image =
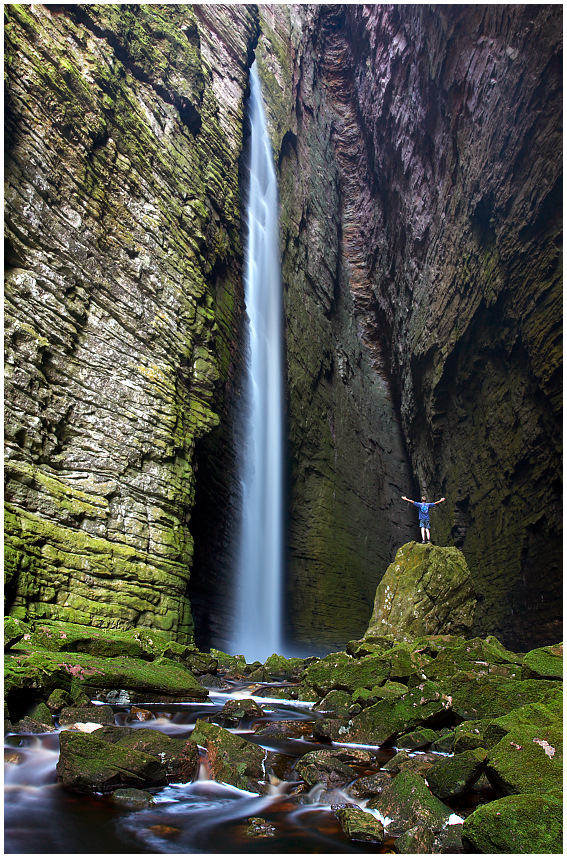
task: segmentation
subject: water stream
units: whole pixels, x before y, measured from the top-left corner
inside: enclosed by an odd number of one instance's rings
[[[310,738],[314,720],[321,717],[308,703],[270,699],[270,690],[257,683],[252,686],[233,682],[227,693],[210,692],[209,702],[178,704],[143,704],[155,717],[151,720],[131,721],[127,707],[114,707],[116,724],[155,729],[179,738],[189,736],[198,717],[214,716],[231,697],[252,697],[263,707],[265,715],[254,723],[244,723],[235,732],[277,754],[281,783],[275,782],[269,795],[261,796],[210,780],[204,763],[198,781],[150,789],[156,804],[146,809],[132,811],[114,804],[108,796],[72,794],[55,782],[59,743],[59,729],[52,733],[8,735],[5,740],[5,853],[10,854],[247,853],[256,854],[370,852],[392,852],[392,846],[349,842],[342,832],[330,804],[354,799],[336,790],[331,796],[318,786],[307,792],[295,791],[298,779],[293,770],[296,759],[321,746]],[[259,722],[286,721],[285,736],[253,736]],[[261,817],[272,831],[270,836],[250,837],[245,833],[250,817]],[[393,752],[377,752],[377,765],[383,764]]]
[[[258,75],[255,62],[250,75],[251,93],[248,104],[251,131],[247,212],[247,236],[245,252],[245,299],[249,325],[249,352],[245,386],[247,443],[242,469],[243,510],[237,573],[238,590],[232,651],[245,654],[247,661],[262,661],[275,652],[283,655],[282,636],[283,496],[283,316],[279,247],[278,192],[270,141],[268,136]]]

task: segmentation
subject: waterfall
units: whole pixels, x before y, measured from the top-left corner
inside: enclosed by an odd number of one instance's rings
[[[259,80],[255,61],[250,74],[251,91],[248,106],[251,127],[249,187],[246,218],[247,234],[245,253],[245,301],[249,324],[249,346],[245,384],[247,441],[242,464],[242,508],[237,575],[236,621],[233,633],[233,652],[243,653],[249,662],[255,660],[264,661],[272,652],[282,652],[283,481],[283,322],[279,246],[278,191],[270,141],[268,136]]]

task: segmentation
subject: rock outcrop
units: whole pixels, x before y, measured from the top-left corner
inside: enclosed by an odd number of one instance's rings
[[[22,617],[57,619],[102,628],[154,627],[187,642],[194,631],[187,591],[194,548],[191,519],[195,498],[196,446],[217,427],[238,374],[237,346],[242,314],[240,194],[238,176],[248,66],[257,32],[256,7],[137,6],[10,6],[5,29],[6,71],[6,370],[6,595],[9,612]],[[217,442],[218,465],[230,471],[234,447]]]
[[[471,576],[463,555],[458,549],[409,543],[399,549],[377,588],[373,612],[365,637],[393,635],[398,640],[411,639],[420,635],[453,634],[467,635],[471,631],[477,599]]]
[[[291,586],[295,628],[307,639],[307,627],[327,620],[311,593],[332,601],[341,565],[348,566],[347,589],[365,592],[358,557],[373,584],[396,527],[406,523],[396,501],[397,486],[408,477],[399,425],[419,489],[448,497],[438,516],[437,540],[462,548],[480,596],[475,626],[521,648],[560,638],[561,536],[561,76],[561,10],[553,6],[400,6],[358,4],[261,8],[263,33],[259,46],[281,186],[282,255],[286,294],[292,466]],[[351,492],[371,511],[352,520]],[[285,67],[282,45],[291,43],[291,75]],[[388,448],[379,430],[381,422],[392,445]]]

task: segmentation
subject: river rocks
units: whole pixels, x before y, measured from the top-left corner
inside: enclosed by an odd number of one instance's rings
[[[196,745],[192,740],[170,738],[156,731],[144,729],[135,730],[110,726],[101,728],[90,734],[65,731],[60,734],[61,749],[57,769],[57,778],[65,788],[75,792],[106,793],[121,785],[140,787],[160,786],[170,782],[186,782],[194,779],[198,771],[199,757]]]
[[[343,762],[331,751],[312,751],[297,761],[295,767],[297,773],[310,787],[320,783],[328,790],[343,786],[351,781],[356,777],[356,773],[350,766]]]
[[[335,814],[340,823],[344,833],[350,840],[374,843],[379,843],[383,842],[384,836],[384,827],[381,821],[373,815],[358,808],[346,807],[335,810]]]
[[[211,717],[214,722],[219,724],[224,727],[236,727],[244,720],[248,722],[264,717],[264,710],[253,699],[245,699],[231,700],[227,701],[219,713]]]
[[[99,725],[114,725],[115,722],[114,713],[111,707],[107,705],[102,706],[78,707],[66,707],[62,709],[59,718],[59,726],[65,727],[79,723],[95,723]]]
[[[407,831],[396,840],[396,849],[399,854],[462,854],[462,824],[446,824],[439,830],[417,825]]]
[[[155,804],[154,798],[152,794],[146,791],[133,788],[117,789],[111,795],[111,801],[118,806],[127,808],[133,810],[145,809]]]
[[[506,795],[529,792],[546,793],[562,786],[563,746],[561,721],[545,725],[528,724],[512,727],[500,741],[488,753],[487,776],[500,795]]]
[[[440,830],[447,821],[451,815],[451,809],[433,796],[428,789],[423,778],[413,772],[402,772],[395,777],[390,785],[377,797],[369,801],[368,807],[378,810],[382,816],[392,819],[387,831],[391,835],[400,835],[417,824],[424,825],[433,830]]]
[[[487,757],[487,753],[483,748],[464,752],[436,762],[427,773],[427,783],[432,792],[439,798],[446,801],[467,792],[479,778],[484,770]]]
[[[561,645],[540,648],[528,652],[524,657],[522,664],[522,678],[529,679],[535,678],[562,679],[563,675],[563,646]]]
[[[466,818],[463,825],[463,844],[465,848],[488,854],[522,854],[563,854],[563,804],[560,796],[554,793],[550,794],[528,793],[505,797],[489,803],[479,808]]]
[[[464,557],[457,548],[442,548],[410,542],[399,549],[393,562],[386,571],[377,589],[372,617],[366,634],[371,637],[374,633],[393,636],[402,640],[413,639],[421,635],[449,634],[466,634],[472,627],[476,598],[473,582]]]
[[[265,767],[267,753],[261,748],[229,732],[221,727],[199,719],[196,723],[192,736],[194,741],[207,749],[207,763],[211,778],[230,784],[244,790],[265,794],[269,789]]]

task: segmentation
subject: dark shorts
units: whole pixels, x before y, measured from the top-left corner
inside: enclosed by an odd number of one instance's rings
[[[420,528],[425,528],[429,529],[430,527],[430,522],[428,518],[428,520],[424,520],[420,519]]]

